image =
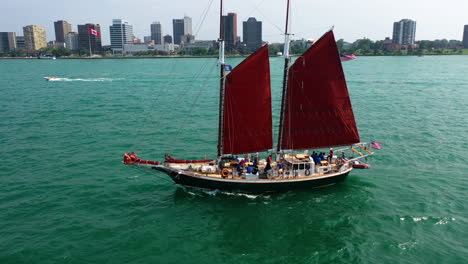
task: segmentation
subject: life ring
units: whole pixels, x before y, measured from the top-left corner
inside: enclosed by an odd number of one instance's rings
[[[222,178],[227,178],[231,173],[231,171],[226,168],[224,168],[221,172],[220,174]]]
[[[310,169],[306,169],[305,171],[305,175],[308,176],[310,176]]]

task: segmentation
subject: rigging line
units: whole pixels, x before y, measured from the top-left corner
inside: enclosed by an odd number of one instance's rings
[[[262,11],[259,10],[261,9],[255,8],[255,10],[256,10],[271,24],[278,29],[278,31],[282,33],[282,34],[284,33],[282,29],[277,25],[274,23],[269,19],[268,18]]]
[[[199,89],[198,93],[195,98],[195,99],[190,107],[188,113],[189,111],[189,114],[185,116],[184,120],[180,123],[178,131],[176,133],[174,138],[177,140],[179,136],[182,129],[186,123],[189,117],[191,117],[191,115],[190,113],[193,113],[193,108],[196,106],[201,95],[204,90],[207,86],[206,84],[209,78],[209,76],[207,76],[207,77],[203,83],[202,85],[203,89]],[[207,66],[209,64],[204,64],[201,70],[201,72],[203,72]],[[217,61],[214,65],[213,63],[210,71],[210,73],[217,64]]]
[[[261,0],[249,13],[244,19],[244,21],[248,21],[247,20],[256,9],[260,7],[259,6],[266,0]]]
[[[137,137],[143,129],[145,127],[141,126],[136,126],[138,127],[135,131],[137,132],[135,136],[134,135],[134,140],[132,144],[131,145],[131,149],[134,149],[137,144],[136,142],[139,142],[138,137]],[[167,85],[166,84],[162,90],[162,93],[166,93],[168,89],[167,87],[171,86],[173,83],[175,78],[174,76],[176,75],[171,74],[171,77]],[[154,109],[154,106],[162,100],[160,96],[157,96],[155,100],[151,100],[152,104],[151,102],[149,109]],[[176,64],[174,59],[173,61],[172,59],[172,64],[170,68],[169,73],[174,73],[174,69]],[[143,113],[149,112],[148,111],[148,110],[144,108]],[[152,139],[154,139],[154,133],[152,133]],[[148,116],[153,117],[145,114],[141,116]]]
[[[196,27],[195,36],[198,35],[199,32],[204,22],[209,11],[214,0],[210,0],[207,6],[203,12],[200,18],[201,18],[199,23]]]

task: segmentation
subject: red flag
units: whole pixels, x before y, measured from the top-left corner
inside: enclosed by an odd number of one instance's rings
[[[371,140],[370,147],[376,149],[381,149],[381,146],[382,144],[378,142],[372,141]]]
[[[91,28],[88,28],[88,33],[96,36],[100,36],[100,32],[98,32],[98,31]]]

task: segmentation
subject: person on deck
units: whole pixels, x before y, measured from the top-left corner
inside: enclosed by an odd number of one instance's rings
[[[333,148],[330,148],[328,159],[330,164],[332,163],[332,161],[334,154]]]
[[[284,167],[281,160],[277,163],[278,176],[282,177],[283,175],[283,167]]]
[[[250,166],[247,166],[247,172],[248,174],[252,174],[253,170],[253,166],[252,165],[248,165]]]

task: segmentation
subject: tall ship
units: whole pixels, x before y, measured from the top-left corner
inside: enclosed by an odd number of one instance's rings
[[[268,45],[262,46],[238,65],[231,72],[226,71],[224,54],[225,48],[221,22],[219,42],[219,66],[220,76],[218,146],[217,158],[210,160],[188,160],[176,159],[166,153],[164,162],[142,160],[134,153],[125,153],[123,162],[127,165],[146,166],[165,173],[176,183],[181,185],[206,189],[214,189],[252,193],[314,188],[338,183],[344,180],[354,167],[359,167],[359,160],[373,154],[366,143],[361,143],[333,30],[327,32],[292,63],[289,53],[290,35],[288,28],[290,1],[288,0],[286,11],[283,84],[279,131],[275,149],[273,143],[273,132],[270,73]],[[223,0],[220,0],[220,21],[222,17]],[[269,153],[268,157],[260,157],[258,153]],[[354,157],[344,153],[352,153]]]

